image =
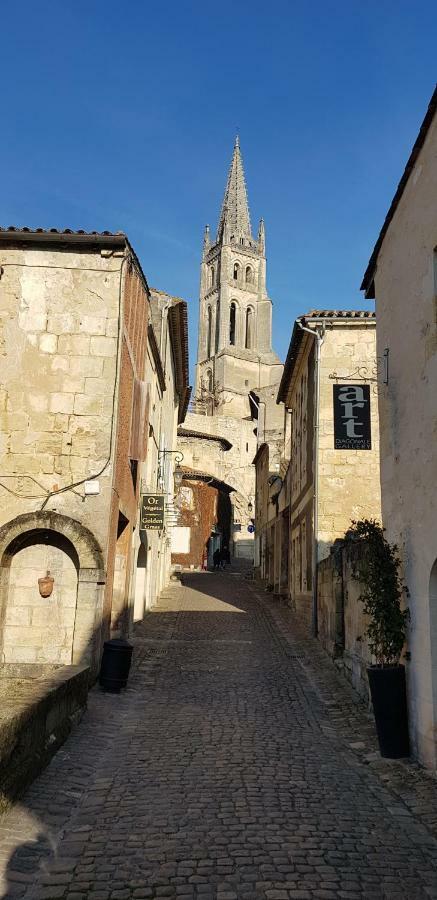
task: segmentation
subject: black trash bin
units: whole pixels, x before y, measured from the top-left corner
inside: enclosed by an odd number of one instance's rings
[[[104,647],[99,678],[99,683],[102,688],[109,692],[119,692],[121,688],[125,688],[127,683],[132,657],[133,647],[128,641],[121,639],[113,639],[104,642]]]

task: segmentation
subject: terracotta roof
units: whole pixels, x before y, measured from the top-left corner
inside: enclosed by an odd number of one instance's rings
[[[437,110],[437,87],[436,85],[425,116],[404,171],[385,219],[367,267],[360,289],[365,291],[365,297],[373,300],[375,296],[374,285],[374,279],[378,256],[386,234],[401,199],[410,176],[420,152],[425,142],[428,132]]]
[[[334,324],[335,321],[343,320],[376,321],[375,311],[365,310],[311,310],[311,311],[298,317],[295,321],[286,359],[284,365],[283,375],[279,386],[277,398],[277,403],[285,402],[288,390],[288,386],[291,380],[296,363],[299,357],[303,340],[306,334],[299,325],[299,321],[305,328],[320,319],[329,320]]]
[[[304,322],[304,320],[324,318],[333,318],[364,319],[375,318],[375,312],[368,310],[311,310],[311,311],[298,317],[298,319]]]
[[[95,231],[88,232],[84,230],[60,229],[53,228],[45,229],[41,227],[35,228],[27,226],[9,226],[7,227],[0,227],[0,240],[15,238],[19,240],[28,239],[34,237],[41,239],[45,237],[55,239],[64,238],[68,239],[75,238],[83,239],[92,238],[114,238],[121,242],[125,241],[128,237],[122,232],[118,232],[114,233],[106,230],[101,232]]]
[[[120,231],[115,233],[108,231],[99,232],[95,231],[87,232],[83,230],[75,231],[71,229],[60,230],[55,228],[51,229],[9,226],[5,228],[0,226],[0,244],[8,244],[14,246],[18,243],[47,244],[55,244],[62,248],[65,245],[82,245],[95,248],[127,248],[136,266],[145,288],[149,296],[149,288],[139,260],[126,234]]]

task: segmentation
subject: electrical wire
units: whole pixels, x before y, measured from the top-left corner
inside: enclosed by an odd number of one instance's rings
[[[143,281],[143,276],[132,253],[128,252],[124,255],[121,265],[118,269],[105,269],[94,267],[58,266],[50,264],[38,264],[11,262],[0,263],[0,277],[5,266],[71,270],[97,272],[101,274],[120,273],[118,304],[117,343],[116,344],[116,362],[117,366],[115,376],[112,400],[111,429],[109,452],[107,460],[98,472],[56,490],[47,492],[40,509],[43,510],[52,497],[71,490],[78,496],[83,496],[73,490],[89,480],[95,480],[101,476],[111,461],[114,442],[115,428],[115,419],[114,415],[120,369],[120,351],[122,316],[122,297],[123,269],[126,262],[130,263],[136,270]],[[13,495],[21,499],[41,499],[41,495],[35,496],[19,494],[0,482],[0,486]],[[32,476],[24,475],[22,477],[32,478]],[[7,475],[1,477],[17,477]],[[43,489],[43,485],[38,485]]]
[[[114,413],[118,384],[120,360],[120,347],[122,312],[121,308],[122,304],[122,294],[123,270],[124,264],[128,261],[133,262],[131,254],[127,253],[124,257],[119,269],[120,275],[119,287],[118,308],[117,343],[116,344],[116,370],[114,382],[112,401],[111,430],[109,452],[108,458],[100,470],[96,473],[88,476],[60,489],[48,493],[40,508],[42,510],[44,509],[51,498],[80,486],[89,480],[95,480],[101,476],[111,461],[113,447],[115,428],[115,417]]]

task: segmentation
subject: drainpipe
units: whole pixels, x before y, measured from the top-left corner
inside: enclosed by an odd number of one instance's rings
[[[320,329],[316,328],[312,329],[302,325],[301,321],[297,319],[297,323],[302,330],[312,335],[316,340],[314,386],[314,445],[313,456],[314,462],[313,485],[313,535],[312,558],[312,633],[316,638],[318,634],[318,617],[317,598],[318,580],[317,576],[318,550],[318,506],[319,484],[319,424],[320,402],[320,369],[321,349],[324,339],[326,327],[324,322]]]

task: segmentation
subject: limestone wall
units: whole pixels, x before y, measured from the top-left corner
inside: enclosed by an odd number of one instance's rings
[[[361,324],[339,325],[326,331],[321,353],[320,382],[319,447],[319,560],[329,554],[329,549],[335,539],[342,538],[349,527],[352,519],[375,518],[380,520],[381,512],[379,458],[379,425],[376,368],[376,333],[374,320],[367,326],[364,319]],[[333,387],[335,383],[370,384],[372,448],[368,450],[342,450],[334,449]]]
[[[403,557],[405,578],[410,592],[411,618],[408,641],[412,658],[409,681],[409,694],[412,744],[420,759],[434,768],[437,762],[437,601],[433,569],[437,556],[435,487],[437,479],[436,423],[437,419],[437,207],[435,202],[437,177],[437,123],[434,119],[386,235],[379,255],[375,279],[377,320],[378,354],[389,351],[389,381],[380,387],[379,402],[381,429],[381,467],[383,518],[389,539],[398,543]]]
[[[357,566],[363,554],[367,552],[364,544],[347,543],[342,545],[328,557],[321,561],[318,566],[318,638],[329,654],[335,659],[336,666],[353,686],[363,699],[368,700],[369,692],[366,667],[372,662],[366,635],[367,620],[363,612],[363,605],[359,598],[363,587],[355,577]]]
[[[100,494],[83,500],[83,485],[74,493],[58,493],[50,502],[50,508],[78,519],[91,527],[103,549],[107,543],[108,516],[103,513],[109,505],[112,463],[106,464],[110,455],[114,385],[116,366],[119,292],[121,258],[106,258],[94,253],[53,250],[11,249],[0,247],[0,264],[3,268],[0,293],[0,344],[2,357],[0,383],[0,525],[20,514],[38,509],[49,492],[94,475],[107,465],[100,477]]]

